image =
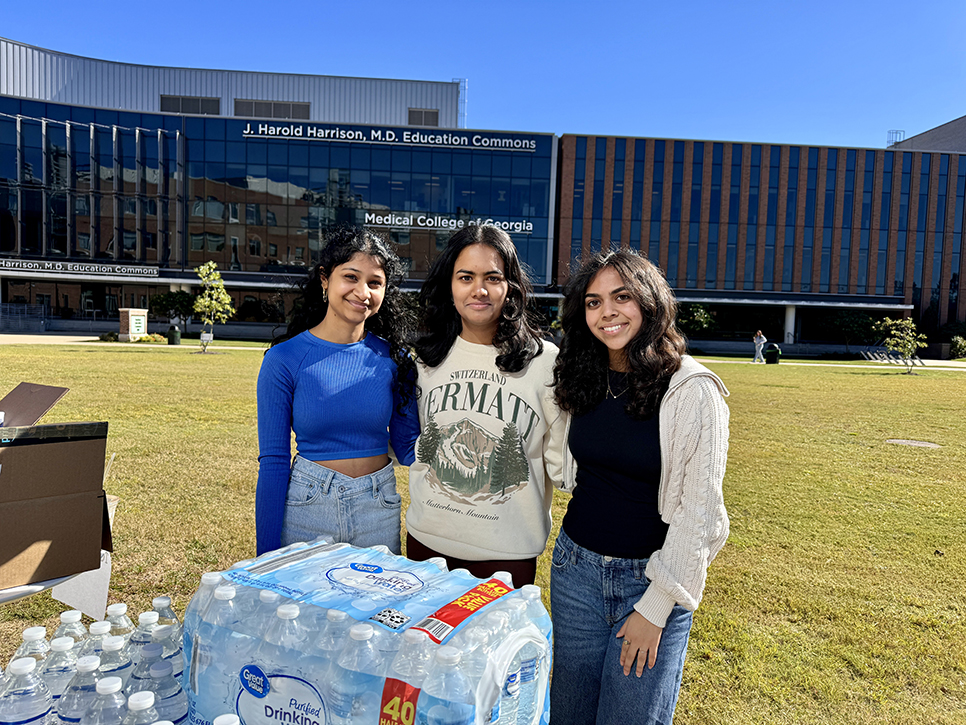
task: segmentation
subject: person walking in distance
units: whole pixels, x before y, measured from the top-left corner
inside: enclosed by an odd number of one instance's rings
[[[764,344],[767,342],[767,339],[759,329],[753,339],[755,347],[755,356],[753,362],[756,363],[760,363],[764,364],[763,349]]]

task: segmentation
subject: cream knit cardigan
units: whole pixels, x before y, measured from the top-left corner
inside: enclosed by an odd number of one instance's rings
[[[634,604],[634,609],[655,625],[663,627],[676,602],[692,612],[697,608],[703,593],[709,564],[724,545],[729,533],[729,521],[724,504],[722,484],[726,466],[729,430],[729,411],[723,397],[730,395],[719,377],[689,356],[684,356],[679,370],[673,375],[659,410],[660,441],[662,469],[657,506],[662,519],[669,527],[664,546],[649,557],[645,572],[650,584],[642,597]],[[576,464],[568,448],[564,463],[563,490],[571,491],[575,486]]]

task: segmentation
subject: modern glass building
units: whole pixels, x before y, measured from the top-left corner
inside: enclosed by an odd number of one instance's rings
[[[418,87],[413,100],[401,99],[405,120],[418,125],[325,122],[293,119],[293,101],[272,119],[251,114],[275,109],[235,104],[236,116],[227,117],[190,106],[191,113],[152,113],[91,107],[0,95],[0,301],[47,305],[53,315],[115,315],[121,306],[146,306],[149,295],[196,284],[195,268],[207,261],[217,262],[236,305],[266,299],[291,286],[317,258],[325,231],[342,221],[382,229],[391,237],[409,267],[409,277],[416,285],[451,234],[462,225],[496,223],[509,232],[539,286],[552,283],[556,139],[553,135],[478,131],[437,126],[444,113],[414,115],[411,104],[421,99]],[[386,89],[404,94],[414,83],[401,81]],[[394,117],[376,107],[371,117]],[[173,98],[159,91],[159,107]],[[275,85],[286,88],[286,75]]]
[[[890,149],[857,149],[701,141],[564,135],[561,140],[558,267],[564,279],[570,261],[588,252],[623,246],[640,250],[663,269],[681,300],[719,305],[749,305],[784,314],[784,341],[808,337],[808,323],[831,309],[858,309],[897,317],[909,312],[935,326],[966,320],[966,298],[961,296],[963,215],[966,202],[966,155]]]

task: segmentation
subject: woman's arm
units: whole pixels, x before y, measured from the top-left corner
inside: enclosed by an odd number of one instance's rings
[[[702,596],[709,564],[724,545],[730,529],[724,503],[722,486],[727,456],[729,411],[715,382],[708,376],[699,376],[682,384],[673,394],[677,397],[667,411],[662,411],[660,424],[668,430],[669,474],[662,497],[662,518],[670,526],[663,546],[650,557],[645,571],[650,583],[645,593],[635,605],[635,609],[653,624],[662,627],[676,602],[691,611],[696,609]]]
[[[259,446],[259,472],[256,493],[256,525],[257,555],[276,549],[280,546],[285,503],[291,468],[291,443],[293,398],[295,389],[294,378],[279,354],[273,354],[274,348],[265,355],[259,374],[257,388],[257,422]]]

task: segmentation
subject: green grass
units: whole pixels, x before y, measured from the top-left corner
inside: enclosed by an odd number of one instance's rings
[[[715,723],[965,723],[966,707],[966,373],[920,369],[911,377],[897,367],[711,365],[731,389],[731,443],[725,488],[732,529],[730,540],[711,568],[704,600],[695,617],[676,722],[689,725]],[[170,593],[181,612],[203,573],[253,555],[256,460],[255,380],[262,355],[244,350],[208,355],[121,344],[101,346],[0,346],[0,395],[22,380],[72,388],[45,421],[109,420],[108,453],[118,453],[106,489],[121,498],[117,511],[111,601],[126,601],[134,614],[149,608],[155,594]],[[43,594],[0,607],[0,659],[6,662],[26,625],[45,624],[52,630],[62,605]],[[938,450],[886,443],[887,438],[937,442]],[[558,527],[569,497],[556,493],[553,518]],[[538,584],[549,584],[549,556],[540,559]]]

